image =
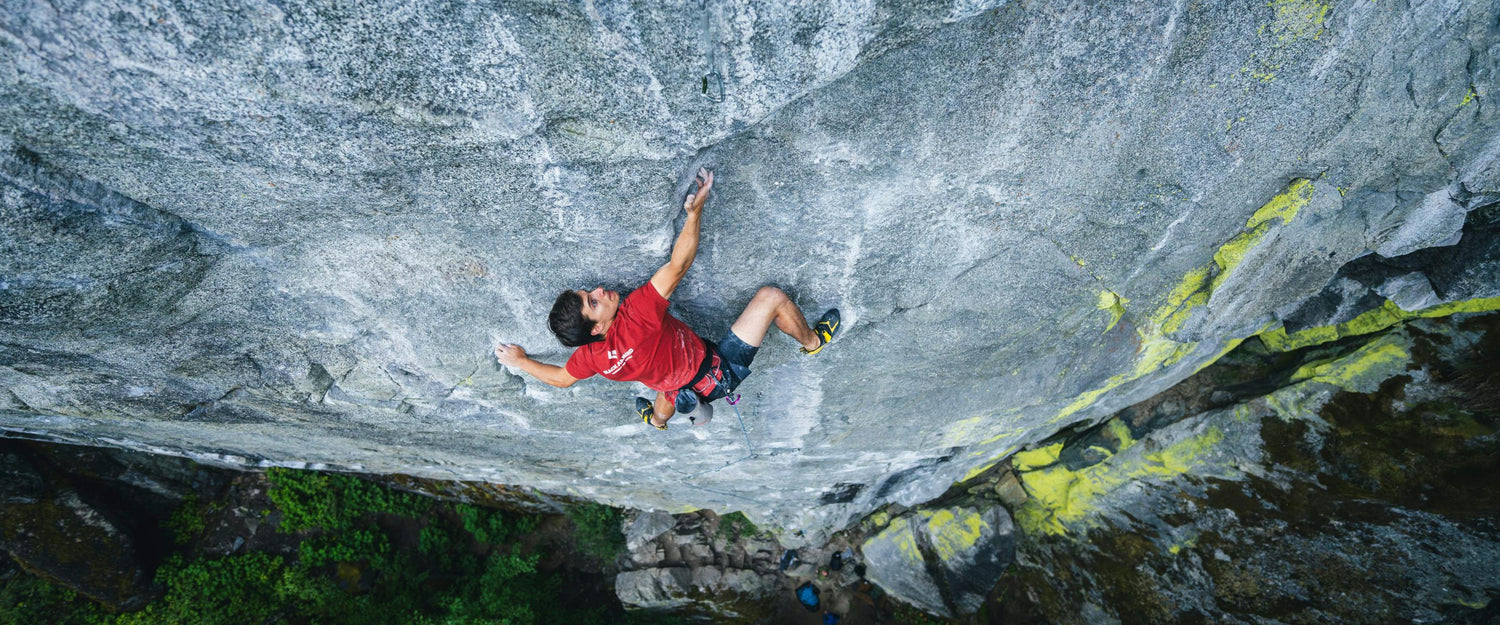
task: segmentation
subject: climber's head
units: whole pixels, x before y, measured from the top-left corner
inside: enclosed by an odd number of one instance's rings
[[[549,327],[565,347],[578,347],[602,340],[614,319],[619,308],[619,293],[598,287],[590,291],[577,290],[563,291],[556,299],[549,315]]]

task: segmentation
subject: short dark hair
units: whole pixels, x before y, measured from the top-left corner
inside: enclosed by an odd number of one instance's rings
[[[561,293],[556,299],[549,314],[549,327],[563,346],[574,348],[603,340],[603,336],[591,334],[595,323],[585,318],[582,313],[582,299],[577,291],[569,290]]]

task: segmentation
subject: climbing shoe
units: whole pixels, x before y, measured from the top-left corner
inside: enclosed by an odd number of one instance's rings
[[[813,355],[819,353],[832,339],[836,334],[840,326],[840,312],[835,308],[824,313],[813,329],[820,341],[817,347],[810,350],[802,348],[804,354]]]
[[[636,397],[636,412],[641,415],[645,423],[659,430],[664,431],[668,429],[668,425],[656,425],[652,420],[654,413],[653,403],[643,398]]]

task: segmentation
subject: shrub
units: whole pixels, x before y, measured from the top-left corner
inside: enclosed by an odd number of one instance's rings
[[[612,561],[624,548],[625,542],[620,527],[623,518],[617,509],[597,503],[590,502],[567,509],[567,514],[575,525],[575,541],[580,551],[606,562]]]
[[[204,508],[195,497],[189,496],[176,508],[164,523],[166,529],[170,530],[177,545],[184,545],[205,531]]]
[[[661,622],[637,615],[611,616],[608,605],[567,600],[560,577],[536,571],[540,555],[521,555],[518,546],[505,544],[536,529],[537,516],[515,516],[470,505],[442,503],[397,491],[351,476],[273,468],[269,495],[281,516],[281,530],[302,533],[297,558],[261,553],[194,559],[180,553],[169,557],[156,573],[165,594],[140,612],[114,615],[68,590],[24,573],[0,585],[0,625],[55,623],[66,625],[208,625],[290,623],[313,625],[425,624],[430,625],[539,625],[543,623],[603,624]],[[611,558],[623,548],[618,510],[592,503],[572,510],[581,549],[600,558]],[[162,523],[183,541],[202,532],[204,506],[189,500]],[[460,532],[459,526],[485,548],[482,556]],[[416,518],[421,523],[390,523],[389,515]],[[402,540],[397,530],[418,532],[414,541]],[[368,562],[368,567],[329,566],[346,562]],[[356,585],[349,571],[361,572]]]
[[[359,529],[327,534],[304,540],[299,546],[299,564],[306,567],[315,567],[338,562],[368,562],[372,569],[381,570],[389,568],[390,542],[384,533],[378,530]]]
[[[280,529],[291,532],[314,529],[341,531],[353,528],[359,520],[369,515],[384,514],[417,518],[433,507],[433,500],[413,494],[400,492],[352,476],[277,468],[271,468],[267,474],[272,486],[268,495],[282,513]]]
[[[295,613],[325,602],[327,595],[338,592],[329,581],[311,578],[301,571],[286,564],[283,558],[261,553],[252,553],[221,558],[186,561],[179,556],[172,557],[158,570],[157,579],[166,589],[166,595],[140,612],[121,615],[116,621],[121,625],[231,625],[265,622],[286,612]]]
[[[464,527],[474,538],[479,543],[494,545],[501,544],[507,536],[508,532],[503,516],[500,512],[467,504],[455,504],[455,509],[462,522]]]
[[[741,512],[734,512],[719,517],[719,530],[729,542],[733,542],[744,536],[753,536],[759,533],[759,528]]]
[[[92,625],[110,623],[110,617],[98,605],[66,588],[28,574],[20,574],[0,584],[0,625],[31,625],[41,623],[48,623],[56,625]]]

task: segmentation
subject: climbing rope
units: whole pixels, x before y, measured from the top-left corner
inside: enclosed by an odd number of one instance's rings
[[[738,408],[742,396],[738,393],[732,393],[725,396],[726,401],[733,408],[746,443],[748,455],[729,461],[719,467],[689,474],[673,467],[668,468],[683,475],[685,480],[690,480],[702,475],[719,471],[746,460],[762,457],[762,454],[756,452],[748,434],[748,429]]]
[[[754,450],[748,434],[748,430],[745,425],[738,406],[742,396],[738,393],[732,393],[726,397],[727,403],[733,408],[742,431],[746,440],[747,448],[752,457],[758,455]]]

